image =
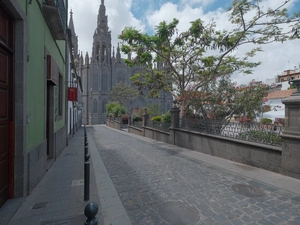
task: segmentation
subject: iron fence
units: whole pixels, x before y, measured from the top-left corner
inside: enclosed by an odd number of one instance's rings
[[[171,123],[162,122],[158,121],[148,121],[147,126],[150,127],[160,130],[164,131],[169,132],[169,129],[171,125]]]
[[[133,121],[132,125],[135,127],[142,128],[143,126],[143,122],[141,121]]]
[[[217,135],[249,141],[271,145],[282,146],[282,139],[280,136],[284,128],[284,127],[271,124],[251,123],[230,122],[226,121],[201,120],[201,119],[181,119],[180,124],[181,129],[191,130],[210,134]]]

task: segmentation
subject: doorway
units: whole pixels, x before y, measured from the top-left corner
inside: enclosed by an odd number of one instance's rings
[[[14,21],[2,4],[0,2],[0,207],[6,202],[8,198],[13,198],[13,181],[14,179],[13,170],[14,132],[14,94],[13,96],[14,91],[13,87],[14,77],[13,65],[14,53],[14,46],[13,42],[14,38]]]

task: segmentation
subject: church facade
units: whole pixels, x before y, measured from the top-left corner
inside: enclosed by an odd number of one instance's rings
[[[107,115],[106,112],[106,104],[110,102],[109,93],[115,85],[121,82],[126,83],[131,85],[130,77],[136,73],[140,72],[143,68],[139,67],[129,67],[124,63],[124,59],[121,56],[119,45],[117,47],[115,53],[115,50],[111,43],[111,31],[109,31],[108,22],[108,17],[106,14],[106,9],[104,4],[104,0],[101,0],[101,4],[99,8],[97,19],[97,27],[93,36],[92,55],[90,59],[87,52],[84,58],[82,54],[80,54],[78,62],[78,72],[81,77],[83,86],[83,92],[82,99],[83,103],[82,120],[82,124],[101,124],[106,122]],[[146,96],[142,95],[130,102],[127,106],[128,110],[143,108],[150,104],[158,104],[163,112],[167,112],[171,108],[172,102],[172,94],[162,91],[161,90],[159,98],[146,98]],[[126,56],[130,59],[130,55]]]

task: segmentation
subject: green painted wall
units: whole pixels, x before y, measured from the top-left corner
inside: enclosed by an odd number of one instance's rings
[[[28,0],[17,0],[18,3],[23,10],[25,13],[26,11],[26,5],[28,4],[26,4]]]
[[[28,54],[27,71],[27,78],[26,82],[27,86],[26,95],[26,105],[27,115],[30,115],[30,121],[27,125],[26,130],[26,147],[27,153],[33,149],[46,139],[46,93],[47,95],[46,86],[46,72],[45,49],[47,49],[55,60],[63,77],[63,81],[65,81],[65,41],[58,41],[54,40],[43,16],[37,0],[33,0],[32,3],[27,5],[27,24],[28,28],[27,32],[28,36],[27,45]],[[65,125],[64,106],[63,102],[63,113],[59,120],[53,124],[55,131],[59,130]],[[54,102],[58,102],[58,99],[54,99]],[[20,3],[25,0],[19,0]],[[23,6],[26,8],[22,2]],[[65,90],[63,92],[65,95]]]

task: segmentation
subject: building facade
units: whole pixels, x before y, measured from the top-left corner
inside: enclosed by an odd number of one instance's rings
[[[121,82],[131,84],[130,77],[136,73],[141,72],[142,67],[129,67],[124,63],[124,59],[121,56],[119,44],[116,48],[112,47],[111,40],[111,33],[108,26],[108,17],[106,14],[106,9],[104,4],[104,0],[101,0],[101,4],[99,8],[97,19],[97,27],[93,36],[93,41],[92,54],[91,58],[86,54],[84,60],[82,54],[80,56],[78,69],[79,73],[82,78],[83,88],[83,124],[96,124],[105,123],[106,119],[106,104],[110,102],[109,93],[115,85]],[[145,107],[150,104],[158,104],[163,112],[167,111],[171,108],[172,102],[172,94],[161,91],[159,98],[145,98],[146,92],[145,90],[143,95],[141,95],[128,104],[129,111]],[[130,55],[126,56],[130,59]]]
[[[48,169],[60,154],[67,144],[67,121],[66,104],[68,64],[66,36],[68,0],[36,0],[32,1],[16,0],[0,0],[0,7],[0,136],[0,207],[10,198],[22,197],[30,194],[43,177]]]
[[[68,140],[71,139],[76,132],[81,126],[82,122],[82,92],[83,90],[81,82],[81,77],[78,75],[77,70],[76,62],[78,61],[78,37],[75,32],[75,30],[72,11],[71,10],[69,24],[67,32],[68,42],[67,41],[68,61],[69,61],[68,66],[68,75],[67,79],[68,89],[67,114],[68,114],[67,131]]]

